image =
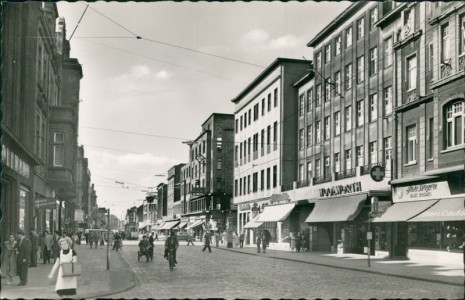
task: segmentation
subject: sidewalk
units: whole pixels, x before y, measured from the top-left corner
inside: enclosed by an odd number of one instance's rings
[[[232,251],[252,255],[305,263],[312,265],[328,266],[330,267],[355,271],[359,271],[398,277],[452,285],[457,286],[463,286],[464,282],[464,265],[453,265],[443,266],[414,263],[408,260],[396,260],[379,258],[370,256],[370,267],[368,267],[367,255],[357,254],[334,254],[319,252],[303,252],[299,253],[267,249],[265,253],[257,253],[256,246],[244,246],[244,248],[227,248],[225,244],[220,244],[218,249],[212,244],[212,251],[219,249],[225,251]]]
[[[120,253],[115,251],[110,251],[110,270],[107,270],[106,244],[103,249],[90,249],[90,246],[82,244],[77,246],[76,251],[78,256],[78,260],[82,265],[82,275],[78,277],[78,283],[77,294],[73,298],[94,298],[106,296],[128,290],[136,285],[136,280],[128,265],[122,258]],[[0,293],[0,298],[6,298],[13,299],[20,298],[31,299],[35,298],[54,299],[60,299],[55,290],[55,280],[48,279],[47,276],[52,269],[53,263],[44,265],[40,259],[36,268],[29,268],[28,278],[28,282],[26,286],[16,286],[19,281],[19,277],[14,277],[14,283],[10,285],[6,285],[6,280],[2,278],[2,289]]]

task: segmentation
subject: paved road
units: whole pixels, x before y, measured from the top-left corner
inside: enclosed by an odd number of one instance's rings
[[[325,299],[334,298],[356,298],[360,299],[377,298],[438,298],[455,299],[463,297],[463,288],[454,286],[392,277],[355,271],[345,270],[296,262],[267,258],[248,255],[213,248],[212,253],[202,252],[202,246],[180,246],[178,253],[178,259],[179,264],[173,272],[169,270],[167,261],[163,259],[162,251],[163,245],[155,245],[155,256],[153,262],[137,261],[137,245],[125,244],[122,254],[134,271],[138,280],[138,287],[123,293],[112,295],[113,298],[225,298],[229,299],[236,298],[321,298]]]

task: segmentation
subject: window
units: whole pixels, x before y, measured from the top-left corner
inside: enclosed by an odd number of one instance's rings
[[[417,66],[416,55],[413,56],[407,59],[407,87],[409,91],[415,89],[416,89],[417,77]]]
[[[370,54],[369,71],[369,76],[372,76],[376,74],[377,72],[377,47],[375,47],[370,50]]]
[[[384,67],[387,67],[392,65],[393,59],[393,40],[392,36],[391,36],[384,41]]]
[[[256,172],[254,173],[253,174],[253,192],[257,192],[258,190],[258,173]]]
[[[334,114],[334,129],[335,127],[334,132],[335,136],[339,135],[340,133],[340,111],[339,111],[335,113]]]
[[[312,133],[313,128],[312,125],[308,125],[307,128],[307,147],[311,146],[313,143],[313,131]]]
[[[357,20],[357,40],[361,40],[364,36],[364,18],[360,18],[362,19]]]
[[[387,86],[384,90],[384,109],[385,115],[388,115],[392,113],[392,86],[388,87]]]
[[[259,116],[259,106],[258,102],[255,106],[254,104],[254,115],[253,113],[254,119],[253,117],[254,121],[258,120]]]
[[[416,125],[411,125],[406,128],[407,138],[406,152],[407,154],[407,163],[416,163]]]
[[[251,124],[252,114],[252,110],[250,107],[248,117],[248,124],[250,125]]]
[[[452,103],[446,106],[446,147],[452,147],[464,144],[465,124],[465,102],[461,100]]]
[[[378,8],[376,7],[370,10],[370,30],[372,30],[376,28],[376,26],[374,24],[377,22],[378,18]]]
[[[267,126],[266,139],[267,145],[270,145],[271,143],[271,125],[269,125]]]
[[[336,95],[340,95],[341,91],[341,75],[340,71],[339,71],[335,73],[335,80],[334,85],[336,93]]]
[[[334,153],[334,160],[335,168],[335,172],[339,173],[340,171],[340,153],[336,153],[335,155]]]
[[[239,124],[238,126],[239,121],[237,118],[235,121],[235,133],[238,133],[239,129]]]
[[[275,88],[274,91],[274,107],[277,107],[278,105],[278,88]]]
[[[62,132],[54,132],[53,161],[53,166],[63,166],[64,164],[64,133]]]
[[[277,165],[273,166],[273,187],[277,187],[277,166],[275,166]]]
[[[299,181],[303,181],[305,178],[304,179],[305,174],[304,170],[304,166],[305,165],[301,164],[299,166]]]
[[[275,143],[277,142],[278,128],[278,123],[276,120],[273,125],[273,142]]]
[[[340,34],[337,38],[336,36],[335,43],[335,56],[339,55],[341,52],[341,44],[342,42]]]
[[[238,193],[238,181],[236,178],[235,182],[234,191],[234,195],[236,196],[240,195]]]
[[[299,106],[299,115],[302,116],[304,115],[305,109],[305,94],[301,94],[303,95],[300,95],[299,100],[300,105]]]
[[[316,67],[317,69],[321,69],[322,64],[321,55],[321,51],[317,53],[316,56]]]
[[[377,163],[377,145],[376,141],[374,142],[370,142],[369,145],[369,150],[370,154],[369,159],[370,159],[369,164],[373,164]]]
[[[321,163],[320,159],[316,159],[315,162],[315,177],[317,177],[317,178],[321,176]]]
[[[267,97],[268,107],[268,111],[270,111],[272,106],[271,101],[271,93],[269,93]]]
[[[372,94],[374,95],[370,95],[370,122],[372,122],[376,120],[377,118],[377,113],[378,99],[377,94]]]
[[[315,126],[316,124],[316,143],[322,142],[321,141],[321,126],[320,121],[316,121]]]
[[[316,91],[316,102],[315,106],[317,107],[320,106],[321,102],[321,95],[322,91],[321,84],[319,84],[318,86],[317,84]]]
[[[325,117],[324,122],[325,123],[324,136],[325,140],[329,139],[331,135],[330,132],[331,132],[330,127],[330,117],[328,116],[329,117]]]
[[[346,66],[345,67],[345,89],[347,90],[351,89],[352,83],[352,65],[350,64]]]
[[[325,79],[325,102],[330,101],[331,99],[331,84],[330,79],[329,77]]]
[[[429,74],[432,81],[434,78],[434,46],[431,42],[429,45],[429,55],[428,70],[430,74]]]
[[[271,183],[271,169],[269,168],[267,168],[267,173],[266,188],[269,189],[270,189]]]
[[[328,44],[325,48],[325,63],[329,63],[331,60],[331,44]]]
[[[363,166],[364,164],[364,151],[363,146],[357,146],[356,149],[356,155],[357,157],[356,166]]]
[[[352,118],[351,106],[347,106],[345,109],[345,131],[347,131],[351,130],[352,126]]]
[[[433,159],[434,149],[434,118],[429,118],[428,123],[428,134],[427,138],[428,142],[428,148],[429,152],[428,159]]]
[[[386,137],[388,138],[384,138],[384,163],[386,170],[390,170],[391,168],[392,150],[392,137]]]
[[[265,113],[265,99],[263,98],[261,102],[262,104],[262,117]]]
[[[362,57],[357,58],[357,83],[359,83],[363,82],[364,78],[364,56],[360,56]]]
[[[265,170],[261,170],[260,185],[260,190],[264,190],[265,186],[264,184],[265,178]]]
[[[304,129],[300,129],[299,132],[299,149],[303,149],[304,147]]]
[[[331,173],[330,164],[330,158],[331,157],[327,156],[325,157],[324,158],[324,177],[326,178],[330,177]]]
[[[243,116],[241,116],[240,119],[240,129],[242,132],[243,126]]]
[[[247,186],[246,190],[249,195],[251,192],[251,183],[250,181],[251,177],[249,174],[247,177]]]
[[[222,158],[217,158],[217,170],[221,170],[222,168]]]
[[[345,150],[345,170],[349,170],[352,169],[351,160],[351,149],[347,149],[349,150]]]
[[[357,126],[362,126],[364,123],[364,102],[365,101],[361,100],[356,103],[357,117]]]
[[[346,48],[350,47],[352,44],[352,27],[350,27],[345,30],[346,33],[345,38],[345,42]]]
[[[247,112],[245,112],[244,117],[244,128],[248,127],[247,126],[247,122],[248,124],[247,119]]]
[[[247,155],[249,155],[250,157],[251,151],[252,146],[251,139],[249,136],[248,140]]]
[[[265,129],[262,129],[261,132],[261,145],[260,149],[261,147],[263,150],[265,143]]]
[[[236,162],[238,159],[238,147],[236,144],[235,149],[235,151],[234,156]]]
[[[307,111],[311,111],[312,110],[313,102],[313,89],[309,89],[307,92]]]
[[[446,61],[450,58],[450,47],[449,30],[449,26],[450,25],[446,24],[441,27],[441,42],[442,40],[441,47],[441,63],[445,62]]]
[[[313,178],[312,177],[312,162],[308,162],[307,165],[307,179]]]

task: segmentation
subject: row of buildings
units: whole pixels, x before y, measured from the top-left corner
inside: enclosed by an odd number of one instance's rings
[[[1,227],[1,239],[6,240],[9,233],[21,229],[28,233],[32,226],[41,233],[45,230],[75,232],[90,226],[97,227],[103,226],[104,218],[100,218],[97,209],[97,197],[83,146],[78,144],[79,104],[80,81],[83,76],[81,66],[76,58],[70,57],[70,45],[66,37],[66,27],[65,20],[59,17],[56,4],[44,2],[14,3],[3,2],[2,7],[2,114],[2,145],[1,208],[2,212]]]
[[[166,218],[160,228],[181,227],[241,231],[248,232],[246,243],[253,244],[257,232],[267,231],[271,239],[270,248],[289,249],[290,242],[297,233],[307,236],[309,251],[321,251],[365,253],[388,257],[425,257],[461,261],[459,249],[463,242],[465,213],[465,3],[459,2],[354,2],[307,43],[313,51],[313,61],[278,58],[231,101],[235,104],[234,115],[212,114],[202,126],[201,134],[189,144],[189,162],[175,166],[169,171],[168,182],[157,187],[157,218]]]

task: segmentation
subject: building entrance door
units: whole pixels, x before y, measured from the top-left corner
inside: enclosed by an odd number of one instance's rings
[[[408,224],[405,222],[394,223],[393,246],[393,250],[392,252],[394,257],[405,257],[407,256],[408,234]]]

